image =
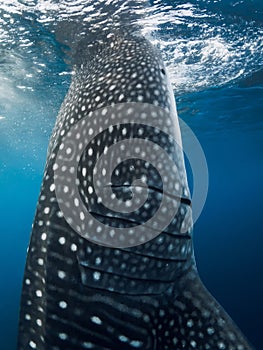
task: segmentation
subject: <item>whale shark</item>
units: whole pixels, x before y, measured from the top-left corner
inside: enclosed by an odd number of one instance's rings
[[[32,349],[43,350],[117,349],[168,350],[174,349],[221,350],[248,350],[252,348],[232,320],[204,286],[199,277],[195,261],[192,236],[193,231],[191,198],[185,169],[180,131],[172,87],[160,52],[145,36],[119,32],[101,35],[100,40],[82,44],[81,52],[88,52],[75,66],[70,87],[60,109],[48,148],[47,159],[28,250],[21,297],[18,343],[18,350]],[[147,196],[134,208],[132,201],[146,191]],[[100,169],[96,164],[104,156],[104,163]],[[126,150],[128,154],[124,160],[117,164]],[[118,146],[109,154],[111,145]],[[101,175],[102,179],[95,181],[96,175]],[[160,219],[151,221],[158,214]],[[164,203],[163,196],[169,197]],[[161,165],[156,172],[160,160]]]

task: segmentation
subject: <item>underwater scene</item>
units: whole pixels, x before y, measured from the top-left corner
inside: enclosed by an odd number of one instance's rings
[[[0,214],[0,260],[0,350],[16,350],[18,334],[21,340],[18,349],[58,350],[63,349],[164,349],[231,350],[262,349],[263,279],[262,229],[263,155],[263,2],[259,0],[174,0],[133,1],[129,0],[28,0],[0,0]],[[203,320],[197,317],[197,322],[187,314],[186,328],[192,331],[189,342],[183,340],[186,331],[176,338],[165,323],[155,327],[162,334],[153,341],[143,342],[146,333],[129,329],[134,338],[117,333],[118,343],[110,343],[109,329],[101,332],[99,343],[84,341],[79,346],[77,341],[81,336],[70,331],[59,333],[60,339],[55,342],[55,332],[45,344],[44,333],[39,332],[39,341],[34,338],[44,323],[41,317],[36,319],[34,331],[31,325],[30,303],[26,308],[24,321],[19,311],[23,285],[31,283],[29,278],[23,279],[28,251],[34,253],[35,246],[28,250],[34,217],[41,206],[37,207],[44,171],[48,172],[47,156],[52,161],[52,142],[59,142],[56,133],[51,137],[58,115],[62,118],[79,84],[84,70],[95,72],[100,59],[100,45],[108,45],[97,75],[92,76],[92,93],[97,89],[98,95],[94,100],[101,102],[99,79],[104,82],[111,69],[127,73],[131,67],[140,75],[139,62],[129,66],[129,54],[138,48],[138,55],[155,76],[155,61],[161,66],[160,79],[170,78],[172,89],[161,89],[162,80],[153,87],[156,100],[151,100],[152,95],[135,101],[151,103],[174,111],[171,103],[166,106],[161,97],[174,95],[180,126],[187,178],[191,195],[187,196],[187,183],[178,197],[180,204],[187,212],[192,196],[194,254],[191,249],[191,265],[195,260],[201,281],[234,322],[231,342],[221,340],[222,332],[214,343],[209,339],[215,331],[202,325]],[[82,266],[81,275],[82,283],[89,285],[86,256],[78,255],[77,248],[82,245],[86,234],[80,234],[82,240],[71,244],[71,252]],[[128,93],[132,96],[133,86],[143,89],[146,83],[125,78],[126,91],[121,91],[119,101],[129,102]],[[125,41],[127,37],[128,59],[122,67],[114,50]],[[119,302],[132,308],[132,289],[123,287]],[[145,299],[152,290],[146,282],[140,282],[136,288],[141,288],[148,308],[153,302]],[[125,334],[125,327],[115,320],[124,317],[119,308],[112,321]],[[91,316],[91,324],[103,327],[103,317]],[[115,286],[106,289],[105,299],[119,288]],[[146,269],[145,275],[156,282],[155,273]],[[235,335],[237,326],[249,343]],[[61,297],[59,306],[64,312],[68,305]],[[116,247],[130,251],[133,243]],[[38,264],[42,268],[46,260],[39,257]],[[154,182],[149,189],[161,192]],[[42,240],[46,241],[46,233],[40,228]],[[99,280],[101,275],[95,270],[93,278]],[[36,291],[38,297],[42,297],[42,287]],[[71,92],[60,109],[69,88]],[[120,168],[120,173],[125,176],[126,168]],[[70,335],[77,340],[70,345]],[[113,57],[107,68],[107,57]],[[163,280],[162,269],[157,279]],[[158,49],[155,53],[148,42]],[[49,206],[42,210],[49,214]],[[62,225],[56,221],[56,230]],[[61,236],[59,245],[65,244]],[[108,87],[114,96],[114,88]],[[194,281],[190,271],[189,280]],[[54,292],[59,287],[52,285]],[[29,333],[26,344],[25,333]],[[136,251],[138,255],[148,254]]]

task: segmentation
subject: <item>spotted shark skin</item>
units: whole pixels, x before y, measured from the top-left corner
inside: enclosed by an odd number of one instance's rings
[[[116,104],[137,102],[159,106],[174,114],[174,97],[160,53],[144,38],[128,34],[107,38],[94,51],[88,61],[76,66],[70,89],[61,107],[49,146],[47,161],[32,232],[26,263],[21,302],[18,344],[18,350],[62,350],[97,349],[126,350],[131,349],[154,350],[189,349],[206,350],[247,350],[252,349],[235,324],[204,287],[199,278],[195,263],[192,241],[192,228],[182,234],[180,230],[186,215],[192,214],[186,179],[184,185],[184,200],[180,200],[180,209],[170,226],[149,242],[129,248],[113,248],[93,243],[77,234],[67,222],[61,211],[55,194],[54,173],[57,152],[63,141],[63,136],[76,123],[96,109]],[[91,160],[97,158],[106,146],[109,139],[113,142],[124,134],[127,138],[139,134],[140,125],[129,124],[117,126],[113,132],[106,131],[95,138],[90,150],[85,151],[79,164],[78,179],[83,201],[88,203],[91,196],[85,180],[93,165]],[[135,216],[112,216],[102,210],[95,198],[89,209],[102,223],[123,227],[133,222],[139,223],[145,216],[154,214],[154,210],[144,206]],[[186,178],[184,166],[176,151],[181,152],[169,139],[146,126],[144,130],[144,137],[160,143],[181,167],[182,174]],[[124,182],[134,179],[129,162],[120,166],[117,173],[113,174],[113,183],[121,199],[130,194]],[[157,205],[161,187],[158,177],[149,176],[151,203]],[[145,171],[145,162],[137,163],[141,172]]]

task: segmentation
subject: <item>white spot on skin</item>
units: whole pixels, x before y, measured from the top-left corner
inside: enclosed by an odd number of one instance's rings
[[[190,343],[193,348],[197,348],[196,347],[197,344],[193,339]]]
[[[175,336],[173,339],[173,343],[175,346],[178,342],[178,340]]]
[[[37,318],[36,323],[40,328],[42,325],[42,321],[39,319],[38,320]]]
[[[32,349],[36,349],[36,343],[32,341],[31,342],[30,340],[29,345]]]
[[[92,322],[98,325],[101,325],[102,324],[102,320],[97,316],[92,316],[91,319]]]
[[[159,310],[159,316],[162,317],[166,314],[165,313],[164,310],[160,309],[162,310]]]
[[[127,342],[129,340],[126,336],[122,335],[118,335],[120,336],[118,337],[120,341],[125,342]]]
[[[102,227],[100,226],[98,226],[96,230],[97,234],[98,233],[102,232]]]
[[[95,261],[96,265],[99,265],[101,263],[102,259],[99,257],[97,257]]]
[[[93,273],[93,276],[94,280],[98,281],[100,279],[101,275],[101,273],[97,271]]]
[[[237,348],[237,350],[245,350],[244,346],[241,344],[239,344]]]
[[[67,334],[63,333],[59,333],[59,338],[62,340],[66,340],[68,338]]]
[[[65,237],[60,237],[59,239],[59,243],[62,245],[64,245],[66,241]]]
[[[57,212],[57,217],[62,218],[63,217],[63,213],[60,211]]]
[[[193,320],[189,319],[191,320],[188,320],[187,325],[190,329],[193,325]]]
[[[42,291],[41,290],[37,290],[36,292],[36,296],[40,298],[42,297]]]
[[[67,303],[64,301],[60,301],[59,303],[59,307],[63,309],[66,309],[67,307]]]
[[[138,348],[142,346],[142,342],[138,340],[132,340],[130,343],[131,346],[135,348]]]
[[[72,150],[69,146],[66,151],[67,156],[68,155],[71,154]]]
[[[47,234],[46,233],[42,233],[41,238],[41,240],[45,241],[47,237]]]
[[[38,259],[38,264],[41,266],[45,265],[44,264],[44,260],[41,258]]]
[[[73,252],[77,251],[77,245],[76,244],[72,244],[71,247],[71,249]]]
[[[210,327],[207,329],[207,333],[210,335],[214,334],[215,331],[214,330],[212,327]]]
[[[58,271],[58,276],[60,279],[64,279],[66,277],[66,273],[63,271]]]

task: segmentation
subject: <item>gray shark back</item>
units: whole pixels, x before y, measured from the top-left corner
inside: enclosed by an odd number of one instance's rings
[[[116,196],[125,202],[132,197],[131,187],[134,180],[143,175],[148,179],[149,196],[144,205],[133,213],[119,213],[104,207],[99,200],[92,186],[92,172],[97,160],[110,145],[125,139],[146,139],[158,144],[167,152],[177,165],[182,183],[182,195],[178,196],[176,192],[168,194],[178,205],[178,211],[169,225],[158,235],[140,245],[115,248],[97,244],[78,234],[64,217],[56,196],[54,174],[57,166],[56,157],[63,144],[63,138],[73,126],[93,112],[104,107],[118,105],[120,113],[136,102],[162,108],[170,115],[170,128],[178,128],[173,94],[160,53],[145,38],[129,35],[110,35],[94,45],[93,50],[87,54],[88,60],[77,64],[69,91],[62,105],[50,142],[46,166],[29,247],[24,278],[21,304],[18,349],[57,350],[96,349],[134,349],[153,350],[184,349],[213,350],[218,349],[247,350],[251,348],[235,325],[204,287],[198,277],[193,254],[191,224],[188,230],[182,232],[181,228],[187,217],[191,217],[191,207],[181,147],[165,133],[143,123],[133,122],[131,109],[130,120],[101,131],[82,153],[77,170],[77,183],[81,199],[91,214],[103,224],[122,229],[139,225],[154,215],[160,202],[163,189],[160,178],[149,164],[141,159],[124,161],[113,173],[110,184]],[[179,175],[171,173],[171,181],[176,184]],[[75,200],[75,207],[71,208],[73,215],[77,210],[79,203]]]

